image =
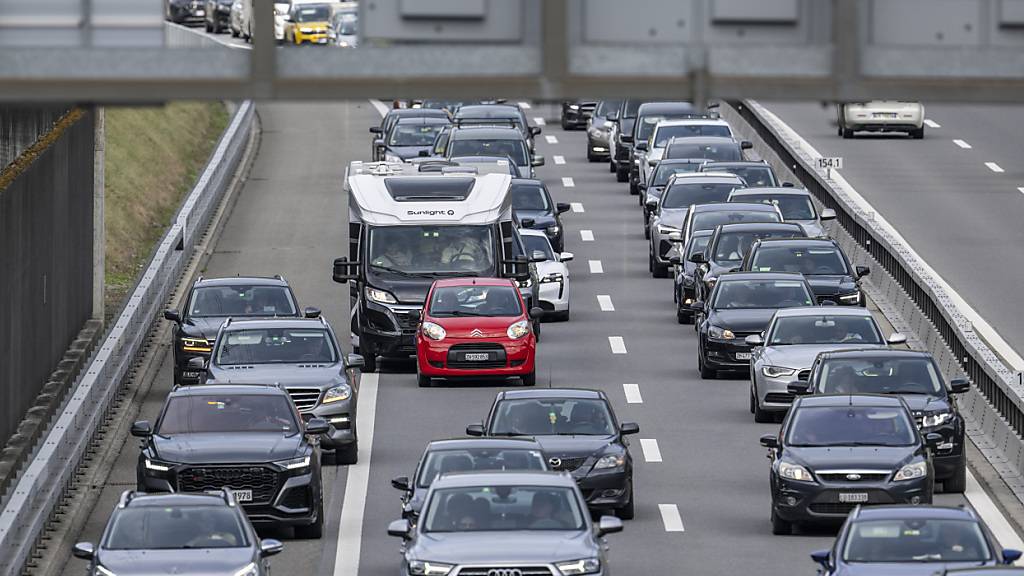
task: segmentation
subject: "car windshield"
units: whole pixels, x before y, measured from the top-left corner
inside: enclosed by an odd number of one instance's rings
[[[625,102],[623,118],[635,118],[638,112],[641,105],[646,101],[634,99],[630,99]]]
[[[425,123],[421,122],[408,122],[404,123],[400,122],[395,126],[390,138],[389,144],[393,146],[429,146],[433,145],[437,135],[446,124],[440,123]]]
[[[716,288],[712,309],[769,309],[806,306],[812,305],[814,300],[803,281],[797,280],[736,280],[720,281]]]
[[[522,140],[508,139],[467,139],[463,138],[450,141],[448,152],[450,156],[489,156],[508,157],[519,166],[525,166],[529,164],[525,145]]]
[[[252,329],[234,329],[223,332],[217,341],[216,364],[221,366],[263,364],[335,363],[338,356],[328,330],[321,328],[268,328]]]
[[[913,518],[902,520],[863,520],[852,523],[842,555],[844,561],[854,563],[889,563],[952,562],[977,563],[991,560],[991,553],[983,532],[976,521],[964,519]]]
[[[603,118],[617,111],[621,106],[621,101],[617,100],[603,100],[598,103],[594,113],[595,117]]]
[[[294,21],[298,23],[321,22],[325,22],[329,20],[330,14],[330,7],[326,5],[313,5],[309,6],[303,6],[295,10],[292,17]]]
[[[736,263],[741,261],[756,240],[771,238],[790,238],[796,236],[805,236],[799,231],[787,229],[786,230],[744,231],[723,232],[719,234],[712,260],[718,263]]]
[[[162,436],[169,436],[179,434],[253,432],[282,432],[289,435],[299,431],[294,409],[287,396],[279,394],[271,395],[251,394],[223,395],[204,394],[171,397],[159,423],[156,433]]]
[[[527,253],[532,255],[536,252],[544,253],[543,254],[546,260],[554,260],[554,254],[550,242],[545,236],[533,235],[523,235],[522,238],[526,247]]]
[[[549,531],[584,530],[586,525],[579,501],[572,488],[541,486],[478,486],[442,489],[433,492],[423,520],[424,533],[528,530]]]
[[[466,275],[480,275],[495,270],[494,244],[491,226],[413,226],[373,227],[369,234],[369,253],[370,269],[377,272],[428,275],[460,272]]]
[[[542,470],[548,469],[541,451],[515,448],[468,448],[453,450],[436,450],[428,453],[421,467],[417,481],[417,487],[428,488],[435,479],[444,474],[468,471]]]
[[[654,147],[664,147],[671,136],[698,136],[702,135],[725,136],[732,136],[727,127],[716,126],[715,128],[725,128],[725,134],[720,129],[706,132],[701,131],[702,126],[698,125],[685,127],[679,126],[657,128],[660,122],[690,118],[693,114],[671,114],[669,115],[645,115],[636,128],[638,141],[649,140],[653,134],[657,132]],[[661,135],[667,130],[677,132],[666,136]]]
[[[690,173],[697,172],[702,164],[696,162],[691,163],[660,163],[651,179],[650,187],[665,187],[672,175],[682,173]]]
[[[240,284],[198,287],[192,294],[187,314],[189,318],[220,317],[252,317],[297,316],[296,308],[288,288],[284,286],[256,285],[257,286]]]
[[[358,30],[358,18],[353,14],[345,14],[340,16],[337,21],[337,34],[347,36],[356,35]]]
[[[823,315],[804,316],[777,317],[767,338],[768,345],[839,344],[845,343],[875,345],[884,343],[873,319],[868,316]]]
[[[792,417],[788,432],[788,445],[804,447],[855,446],[859,445],[876,446],[909,446],[914,444],[917,438],[913,422],[903,408],[887,406],[801,406]]]
[[[775,211],[723,210],[715,210],[717,211],[701,212],[693,215],[691,230],[713,230],[716,226],[737,223],[756,223],[781,222],[780,216]]]
[[[496,436],[593,435],[609,436],[615,433],[611,416],[604,401],[596,399],[564,398],[538,398],[526,399],[503,400],[498,404],[491,427],[491,434]]]
[[[773,195],[769,194],[759,195],[745,195],[738,199],[738,201],[754,203],[756,202],[777,205],[786,220],[814,220],[817,216],[812,202],[809,197],[801,195]],[[752,181],[745,178],[749,186],[756,186]]]
[[[822,365],[817,388],[824,393],[841,393],[908,394],[940,395],[945,387],[929,358],[891,358],[877,357],[862,359],[829,359]]]
[[[238,548],[251,545],[236,510],[225,506],[191,506],[163,505],[130,507],[120,509],[114,516],[103,548],[114,550],[149,550]]]
[[[436,317],[480,316],[483,317],[514,317],[522,314],[519,295],[514,287],[507,285],[467,285],[465,286],[442,286],[434,290],[429,307],[429,315]]]
[[[694,204],[702,204],[724,202],[732,191],[741,185],[737,183],[676,183],[667,188],[663,197],[662,208],[669,209],[684,209]]]
[[[683,140],[670,143],[666,150],[664,158],[701,158],[718,161],[737,161],[742,160],[740,146],[733,142],[718,144],[704,144],[688,142],[684,138]]]
[[[551,208],[548,200],[548,196],[542,185],[532,184],[514,184],[511,189],[513,210],[524,210],[550,212]]]
[[[732,137],[731,129],[727,125],[715,124],[701,124],[695,123],[691,124],[670,126],[663,126],[658,129],[655,135],[653,146],[659,148],[667,146],[670,139],[677,137],[682,138],[700,136],[713,136]]]
[[[825,246],[816,248],[784,246],[760,246],[752,257],[750,269],[755,271],[770,272],[790,272],[801,273],[805,275],[844,275],[849,273],[844,259],[838,249],[832,246]]]
[[[720,167],[710,166],[705,167],[705,171],[727,172],[740,177],[746,182],[748,187],[755,188],[775,186],[774,174],[772,170],[768,165],[762,166],[724,166]]]
[[[698,253],[704,253],[710,241],[711,235],[702,235],[698,236],[692,236],[686,249],[687,259]]]

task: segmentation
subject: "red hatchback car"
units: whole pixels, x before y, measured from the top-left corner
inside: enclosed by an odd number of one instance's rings
[[[460,278],[436,280],[428,293],[417,337],[417,371],[419,387],[430,387],[432,379],[519,379],[526,387],[535,385],[536,339],[531,326],[531,317],[539,311],[528,311],[518,289],[511,280],[488,278]]]

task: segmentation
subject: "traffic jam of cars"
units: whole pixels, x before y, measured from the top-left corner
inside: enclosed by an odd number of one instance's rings
[[[269,557],[282,551],[282,542],[258,536],[265,526],[290,527],[298,539],[322,539],[326,530],[322,468],[359,462],[357,411],[361,377],[393,359],[413,359],[419,388],[466,381],[499,387],[492,402],[466,421],[464,433],[430,440],[407,474],[390,479],[400,498],[386,533],[398,539],[397,571],[412,576],[572,576],[610,573],[604,536],[621,531],[639,513],[630,438],[640,432],[639,423],[620,420],[605,392],[563,381],[536,387],[542,331],[571,327],[569,209],[537,175],[546,162],[533,140],[543,132],[515,102],[396,101],[373,127],[368,160],[351,162],[338,177],[349,202],[348,247],[333,261],[332,279],[349,293],[351,316],[347,326],[330,323],[317,308],[303,305],[284,277],[198,278],[178,308],[163,312],[172,327],[174,387],[154,421],[136,421],[130,433],[139,439],[135,489],[123,493],[99,542],[75,544],[74,556],[88,560],[91,575],[151,574],[171,558],[202,572],[245,576],[269,573]],[[963,493],[967,486],[965,427],[956,398],[971,386],[966,379],[945,380],[932,355],[908,349],[903,334],[886,334],[860,283],[872,271],[854,264],[828,232],[837,213],[819,205],[810,192],[781,179],[710,105],[631,99],[563,103],[561,126],[586,131],[586,159],[607,168],[639,204],[630,228],[643,222],[650,275],[672,279],[673,310],[682,338],[695,338],[698,354],[682,363],[702,379],[749,379],[749,417],[766,428],[758,440],[768,453],[766,531],[780,535],[811,528],[838,530],[834,546],[811,555],[821,574],[930,574],[953,568],[1012,564],[1022,552],[1001,548],[973,509],[932,505],[935,492]],[[294,1],[283,37],[291,43],[314,33],[289,31],[308,5]]]

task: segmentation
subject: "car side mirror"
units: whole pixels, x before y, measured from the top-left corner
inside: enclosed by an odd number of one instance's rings
[[[565,213],[571,210],[571,205],[568,203],[557,203],[556,206],[557,213],[560,214]]]
[[[534,126],[529,128],[529,130],[532,135],[537,136],[535,135],[540,135],[542,132],[542,128],[538,126]]]
[[[352,368],[361,369],[365,366],[365,359],[364,355],[352,353],[347,355],[346,360],[348,367]]]
[[[623,529],[623,524],[620,518],[613,516],[602,516],[599,520],[597,528],[597,536],[600,537],[609,534],[621,532]]]
[[[574,254],[570,252],[562,252],[559,256],[559,260],[562,262],[568,262],[574,260]]]
[[[468,436],[479,437],[484,436],[484,429],[482,424],[471,424],[467,426],[465,431]]]
[[[341,257],[334,260],[333,265],[333,279],[335,282],[344,284],[351,280],[354,281],[358,279],[356,275],[350,273],[351,267],[358,264],[358,262],[349,262],[347,257]]]
[[[73,556],[81,559],[92,560],[95,554],[95,545],[89,542],[79,542],[74,545],[72,550]]]
[[[787,392],[795,396],[799,396],[808,395],[811,393],[808,383],[802,382],[792,382],[787,385]]]
[[[163,313],[163,317],[167,320],[174,322],[180,325],[182,322],[179,311],[172,309],[166,309]]]
[[[764,344],[764,340],[760,334],[750,334],[745,339],[745,343],[750,346],[761,346]]]
[[[907,343],[907,338],[903,333],[896,332],[887,337],[887,343],[890,345],[898,345]]]
[[[827,569],[830,567],[830,551],[826,549],[813,552],[810,555],[811,559],[816,563]]]
[[[391,486],[396,489],[401,491],[408,492],[410,488],[410,479],[406,476],[399,476],[391,479]]]
[[[870,274],[870,268],[866,266],[856,266],[855,269],[857,277],[861,278]]]
[[[396,520],[390,523],[388,527],[388,536],[400,537],[404,539],[410,539],[411,527],[410,522],[406,519],[402,519],[400,520]]]
[[[1002,556],[1004,564],[1012,564],[1018,560],[1022,555],[1022,551],[1019,550],[1006,548],[1002,552]]]
[[[936,433],[926,433],[924,439],[929,444],[935,444],[943,442],[943,435]]]
[[[785,188],[792,188],[796,186],[791,182],[787,182],[789,181],[781,183],[783,184],[780,185]]]
[[[147,420],[141,420],[133,423],[130,430],[131,435],[140,438],[147,438],[152,436],[152,424]]]
[[[689,261],[696,264],[703,264],[707,263],[707,258],[703,252],[697,252],[690,256]]]
[[[421,150],[417,153],[418,157],[429,157],[430,155],[430,151],[428,150]]]
[[[530,318],[535,319],[539,319],[543,317],[545,312],[544,309],[538,307],[534,307],[529,310],[529,314]]]
[[[369,132],[375,134],[381,134],[383,129],[379,126],[372,126],[369,128]]]
[[[649,160],[648,161],[648,166],[652,167],[656,167],[658,165],[658,161],[653,159]]]
[[[303,313],[304,317],[314,319],[320,317],[322,312],[319,308],[310,306],[303,309]]]
[[[623,435],[631,435],[640,433],[640,428],[638,424],[634,422],[622,422],[620,425],[620,433]]]
[[[198,356],[190,359],[187,363],[187,367],[191,370],[198,371],[202,371],[206,370],[207,366],[207,361],[205,357]]]
[[[837,216],[836,211],[830,208],[826,208],[821,211],[821,213],[819,217],[821,221],[826,221],[835,220]]]
[[[677,255],[673,255],[669,257],[669,262],[671,265],[675,265],[677,266],[682,264],[681,260],[679,256]]]
[[[539,167],[545,165],[545,157],[542,155],[532,155],[531,158],[531,163],[530,163],[532,167]]]
[[[273,539],[264,539],[260,541],[260,555],[265,558],[278,554],[283,551],[283,544],[279,540]]]
[[[656,199],[652,198],[645,202],[645,207],[650,211],[656,211],[660,202]]]
[[[951,393],[956,394],[964,393],[969,391],[970,387],[970,381],[965,378],[955,378],[950,381],[950,389]]]
[[[744,140],[740,144],[742,150],[749,150],[753,148],[753,146],[752,142]]]
[[[705,305],[703,301],[696,301],[692,303],[691,302],[690,309],[694,311],[699,312],[703,311]]]
[[[520,220],[520,228],[524,228],[528,229],[533,227],[536,224],[535,219],[531,218],[524,218]]]
[[[306,422],[305,429],[305,435],[318,435],[327,433],[331,427],[326,420],[322,418],[317,418],[315,417]]]
[[[648,144],[645,140],[640,142],[636,143],[635,148],[638,151],[644,152],[649,150]]]
[[[760,444],[765,447],[774,449],[779,447],[779,445],[777,436],[773,434],[767,434],[760,437]]]

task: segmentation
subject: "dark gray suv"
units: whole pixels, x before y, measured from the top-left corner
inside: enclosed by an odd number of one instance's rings
[[[401,574],[442,576],[545,575],[600,575],[609,573],[602,535],[622,531],[621,519],[605,515],[595,527],[574,479],[565,472],[468,472],[445,475],[432,482],[419,521],[413,526],[408,519],[393,521],[388,528],[389,535],[403,538]]]

